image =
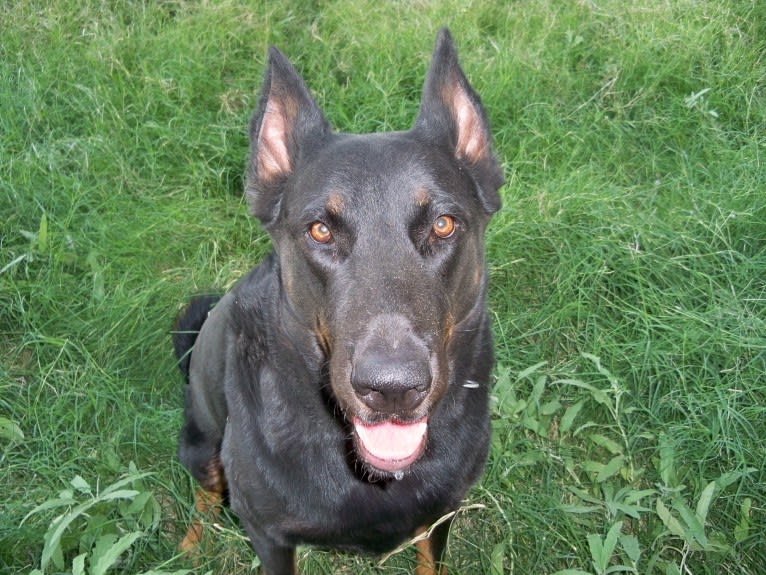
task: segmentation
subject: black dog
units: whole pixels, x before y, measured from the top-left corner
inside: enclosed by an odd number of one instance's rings
[[[200,509],[226,493],[268,575],[295,574],[295,545],[306,544],[375,553],[392,549],[457,508],[468,487],[481,475],[489,443],[488,385],[493,359],[490,325],[485,305],[487,279],[482,240],[489,218],[500,206],[501,170],[493,154],[486,116],[478,97],[461,71],[450,34],[443,29],[438,37],[414,128],[406,132],[355,135],[334,133],[294,68],[281,53],[272,47],[261,99],[250,128],[251,148],[246,188],[250,208],[272,237],[274,251],[213,307],[211,298],[195,299],[178,320],[175,348],[188,382],[179,457],[208,494],[197,494]],[[418,574],[438,573],[449,527],[445,520],[418,545]],[[200,537],[199,525],[192,527],[185,543],[192,544]]]

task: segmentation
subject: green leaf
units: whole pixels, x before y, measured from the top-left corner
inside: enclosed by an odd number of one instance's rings
[[[132,498],[139,492],[132,490],[120,490],[119,488],[138,479],[142,475],[132,475],[109,486],[97,497],[89,500],[74,507],[68,512],[55,519],[51,524],[44,538],[44,545],[41,560],[41,568],[43,572],[52,558],[61,553],[60,541],[70,524],[81,515],[85,513],[92,507],[100,502],[117,499]]]
[[[59,507],[75,505],[78,501],[70,497],[62,497],[63,493],[59,494],[59,498],[47,501],[37,506],[25,515],[20,524],[20,526],[24,524],[29,517],[42,511]]]
[[[76,475],[70,482],[73,488],[82,493],[89,494],[92,492],[91,487],[86,480],[81,477],[80,475]]]
[[[592,460],[587,460],[582,463],[582,467],[586,472],[594,474],[598,474],[604,469],[605,465],[600,462]]]
[[[625,553],[634,565],[638,563],[641,553],[641,551],[638,539],[634,535],[624,534],[620,534],[620,543]]]
[[[687,542],[692,543],[695,541],[704,548],[708,542],[704,530],[704,526],[698,518],[686,504],[678,497],[673,503],[673,507],[679,514],[682,520],[686,523],[685,536]]]
[[[591,396],[597,403],[608,406],[612,411],[612,402],[606,392],[592,385],[577,379],[562,379],[552,382],[554,383],[574,386],[589,391]]]
[[[96,537],[92,547],[90,563],[91,565],[91,575],[93,575],[93,566],[98,558],[105,554],[109,548],[111,548],[118,539],[118,534],[113,532],[104,532],[106,533],[101,533]]]
[[[53,564],[56,570],[61,571],[64,569],[64,555],[63,550],[61,545],[57,545],[52,551],[51,561]]]
[[[602,390],[598,389],[594,389],[591,393],[594,400],[601,405],[605,405],[612,411],[614,411],[613,403],[610,397]]]
[[[576,514],[584,514],[596,512],[601,511],[601,507],[597,506],[582,506],[567,504],[560,505],[560,509],[565,512]]]
[[[676,487],[675,460],[675,451],[674,446],[666,434],[663,431],[659,436],[659,473],[664,485],[668,487]]]
[[[648,511],[651,509],[645,507],[633,504],[633,505],[615,502],[612,502],[607,505],[611,515],[615,515],[617,511],[624,513],[626,515],[635,519],[640,519],[640,513]]]
[[[490,563],[490,575],[503,575],[504,571],[504,565],[505,543],[499,543],[494,546],[491,554]]]
[[[88,502],[74,507],[71,511],[56,518],[52,521],[44,537],[44,545],[41,557],[41,569],[44,571],[51,560],[56,554],[61,552],[60,543],[62,537],[68,526],[88,508],[93,504],[91,500]]]
[[[658,492],[654,489],[650,489],[638,490],[630,489],[625,495],[624,502],[628,504],[633,504],[638,502],[642,499],[649,496],[655,495]]]
[[[740,523],[735,527],[734,534],[735,541],[739,543],[743,541],[748,537],[750,528],[750,522],[752,503],[752,499],[749,497],[745,497],[742,501],[740,508]]]
[[[579,488],[575,486],[568,486],[566,489],[582,500],[594,504],[601,504],[601,499],[591,494],[587,491]]]
[[[86,263],[89,265],[92,277],[92,295],[96,301],[103,301],[105,294],[105,281],[102,267],[99,261],[99,255],[96,251],[91,251],[86,258]]]
[[[104,492],[98,497],[98,501],[108,501],[118,499],[130,499],[138,495],[140,492],[136,490],[123,490],[113,491],[108,493]]]
[[[127,509],[128,514],[135,517],[142,529],[146,530],[150,530],[156,527],[159,523],[161,516],[161,509],[159,504],[151,491],[145,491],[138,494],[129,505]]]
[[[567,408],[564,414],[561,419],[560,424],[560,431],[563,433],[568,433],[572,426],[576,417],[579,413],[585,404],[584,400],[581,400]]]
[[[556,380],[552,383],[557,384],[569,385],[575,387],[587,390],[592,394],[599,393],[604,393],[603,391],[596,387],[583,381],[575,379],[570,379],[566,378],[564,379]]]
[[[599,434],[591,434],[589,438],[594,443],[599,446],[604,448],[609,451],[613,455],[618,455],[624,453],[621,445],[615,441],[603,435]]]
[[[564,569],[566,570],[561,570],[554,573],[551,575],[593,575],[592,573],[576,569]]]
[[[596,428],[600,425],[590,420],[585,423],[579,426],[572,434],[574,437],[578,437],[581,433],[591,428]]]
[[[543,376],[538,377],[534,385],[530,398],[530,403],[538,404],[545,390],[547,380],[546,376],[542,375]]]
[[[520,399],[514,403],[510,405],[511,409],[511,415],[515,416],[517,415],[526,409],[528,405],[526,400]]]
[[[101,493],[99,497],[109,494],[122,488],[123,486],[132,484],[138,480],[153,475],[150,471],[138,474],[132,473],[120,480],[106,487]]]
[[[86,554],[82,553],[74,558],[72,564],[72,575],[85,575],[85,562]]]
[[[609,557],[605,557],[605,553],[603,543],[601,537],[596,534],[588,534],[587,539],[593,565],[598,574],[602,574],[606,568],[608,563]]]
[[[700,522],[704,524],[713,498],[718,484],[713,480],[704,488],[696,505],[696,515]]]
[[[541,368],[545,366],[549,362],[545,361],[542,361],[527,368],[523,370],[519,373],[517,377],[517,381],[524,379],[536,372]]]
[[[606,561],[603,566],[605,571],[614,552],[622,526],[622,522],[620,521],[614,523],[608,532],[604,540],[603,547],[603,554],[606,559]]]
[[[23,432],[16,422],[4,417],[0,417],[0,438],[12,442],[24,440],[24,436]]]
[[[145,534],[139,531],[126,534],[115,542],[114,536],[110,534],[102,536],[95,545],[91,559],[90,575],[104,575],[109,568],[115,563],[121,554],[129,548],[136,540]]]
[[[520,466],[526,466],[535,465],[539,463],[544,460],[546,456],[542,453],[538,451],[530,451],[518,457],[515,461],[515,465]]]
[[[596,479],[597,483],[601,483],[618,473],[622,467],[625,460],[624,456],[620,455],[611,459],[598,473]]]
[[[552,415],[558,411],[561,407],[561,403],[556,398],[546,403],[541,406],[539,411],[541,415],[546,416]]]
[[[735,471],[729,472],[724,474],[716,480],[716,482],[720,488],[722,490],[734,483],[740,479],[744,476],[756,471],[756,468],[747,468],[740,471]]]
[[[685,530],[681,524],[672,514],[659,497],[656,501],[656,511],[666,528],[670,531],[670,533],[678,537],[685,539]]]
[[[500,364],[497,369],[497,376],[493,388],[493,393],[500,399],[504,400],[509,394],[514,401],[516,397],[513,397],[514,391],[513,385],[510,379],[509,368]]]
[[[546,436],[544,427],[539,420],[533,417],[529,416],[525,416],[522,420],[522,425],[526,428],[540,436]]]

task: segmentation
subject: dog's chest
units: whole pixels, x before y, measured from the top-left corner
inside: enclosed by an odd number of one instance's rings
[[[232,508],[242,518],[251,518],[256,525],[267,526],[286,544],[307,544],[380,554],[412,536],[417,528],[432,523],[454,505],[450,491],[424,479],[426,475],[411,470],[400,480],[392,479],[381,482],[372,482],[356,471],[347,458],[342,435],[327,441],[333,435],[316,437],[279,454],[253,449],[260,440],[255,434],[246,439],[242,433],[232,433],[230,427],[224,441],[222,457],[229,483]]]

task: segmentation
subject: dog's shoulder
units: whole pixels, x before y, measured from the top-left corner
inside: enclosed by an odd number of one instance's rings
[[[237,282],[227,295],[227,304],[225,312],[231,327],[237,334],[256,337],[272,323],[270,314],[274,312],[277,302],[272,301],[278,292],[278,261],[275,254],[271,253]]]

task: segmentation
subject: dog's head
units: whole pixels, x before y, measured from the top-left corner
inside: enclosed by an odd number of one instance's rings
[[[463,75],[449,32],[440,31],[423,90],[419,114],[411,131],[360,135],[334,133],[296,71],[283,55],[272,47],[261,100],[250,127],[251,149],[246,189],[251,211],[270,233],[278,256],[286,309],[314,333],[326,357],[332,395],[353,428],[357,452],[369,467],[386,473],[399,473],[418,459],[426,447],[429,415],[451,384],[450,348],[456,333],[474,329],[483,318],[486,283],[483,250],[483,233],[492,214],[501,207],[498,189],[503,183],[502,171],[493,153],[487,119],[479,98]]]

